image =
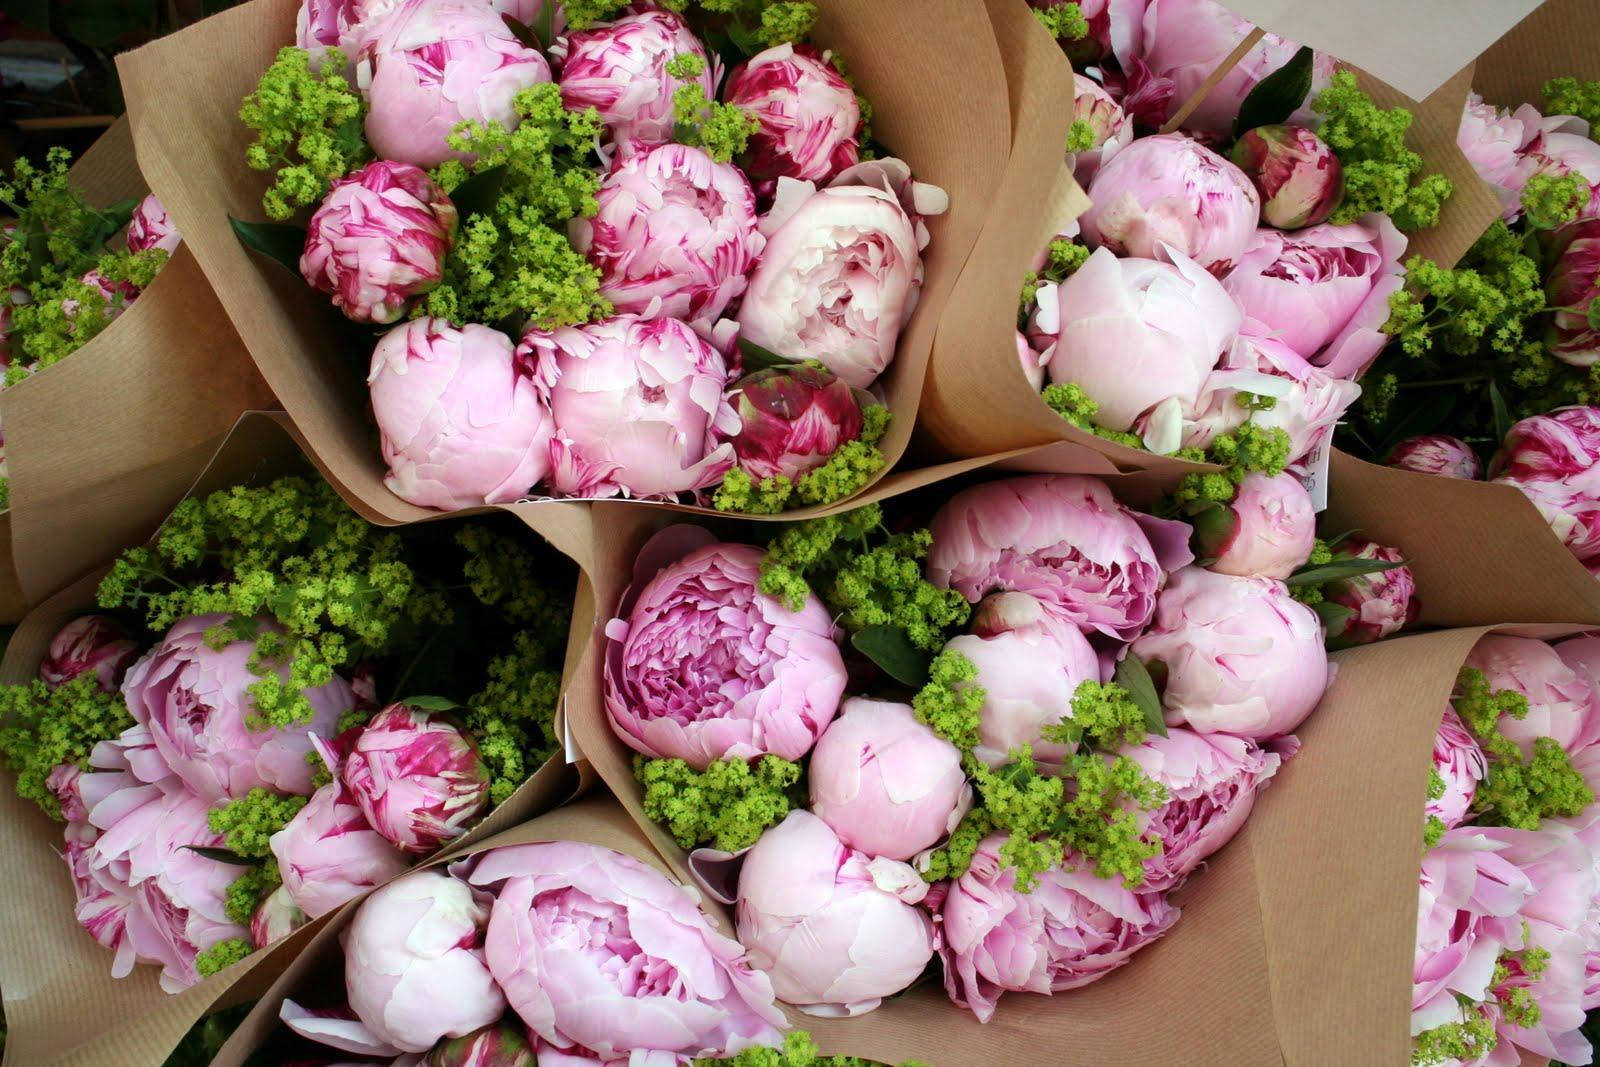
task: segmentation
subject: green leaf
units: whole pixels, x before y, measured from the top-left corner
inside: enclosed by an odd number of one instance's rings
[[[741,354],[744,374],[748,374],[761,370],[796,366],[796,361],[781,356],[753,342],[740,338],[737,343]]]
[[[541,52],[547,49],[548,36],[541,36],[536,28],[515,18],[509,14],[502,14],[502,20],[511,33],[527,48]],[[552,5],[546,4],[542,6],[541,15],[548,13]]]
[[[1117,665],[1113,680],[1127,692],[1143,713],[1147,729],[1164,737],[1168,736],[1161,700],[1153,680],[1145,664],[1136,657],[1128,653]]]
[[[306,243],[306,229],[290,223],[248,222],[229,215],[229,222],[237,238],[245,247],[278,263],[296,275],[300,276],[299,261]]]
[[[1360,531],[1354,528],[1349,530],[1344,531],[1333,537],[1325,539],[1325,543],[1329,549],[1335,548]]]
[[[98,246],[104,243],[127,226],[139,201],[135,199],[128,199],[111,204],[96,211],[96,224],[91,244]]]
[[[1508,407],[1503,395],[1495,382],[1492,379],[1487,387],[1492,408],[1496,439],[1500,441],[1504,441],[1513,424]]]
[[[1343,633],[1345,625],[1354,614],[1353,609],[1341,604],[1325,600],[1313,606],[1313,610],[1318,616],[1325,630],[1329,633]]]
[[[913,689],[919,689],[928,682],[931,656],[913,644],[903,629],[886,625],[873,625],[856,632],[851,639],[853,647],[871,660],[890,677]]]
[[[217,862],[235,866],[250,867],[255,865],[255,861],[245,858],[230,850],[224,848],[208,847],[190,845],[182,847],[204,858]]]
[[[434,712],[446,712],[460,708],[462,705],[458,702],[449,698],[437,696],[425,695],[403,698],[400,702],[409,707],[420,710]]]
[[[548,49],[555,39],[554,18],[554,13],[556,5],[554,0],[547,0],[542,3],[533,23],[530,28],[539,41],[543,42],[543,48]]]
[[[1256,127],[1282,123],[1303,103],[1311,88],[1314,53],[1310,47],[1301,47],[1285,65],[1258,82],[1241,104],[1233,131],[1235,138]]]
[[[1374,457],[1384,457],[1389,455],[1401,440],[1430,433],[1445,423],[1457,406],[1461,393],[1447,387],[1423,391],[1421,398],[1409,399],[1409,406],[1403,415],[1387,423],[1387,432],[1372,453]]]
[[[478,172],[460,183],[449,197],[455,206],[460,220],[464,223],[471,214],[489,215],[500,197],[506,174],[506,166],[502,164]]]
[[[1406,566],[1408,561],[1390,562],[1360,558],[1334,560],[1326,564],[1303,569],[1292,574],[1284,581],[1291,587],[1318,585],[1360,575],[1378,573]]]

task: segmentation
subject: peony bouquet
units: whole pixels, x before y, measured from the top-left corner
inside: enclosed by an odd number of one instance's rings
[[[810,43],[816,7],[794,2],[672,4],[464,0],[304,0],[294,46],[283,49],[239,110],[255,137],[245,161],[274,176],[262,202],[271,223],[234,222],[241,241],[280,260],[371,334],[367,385],[390,490],[409,503],[443,510],[514,501],[531,495],[676,500],[755,514],[833,502],[854,494],[881,473],[888,408],[872,388],[889,365],[920,294],[929,218],[945,211],[948,198],[871,140],[868,105],[850,85],[839,57]]]
[[[1589,1040],[1581,1032],[1586,1012],[1600,1006],[1600,811],[1595,792],[1600,783],[1600,639],[1582,635],[1551,644],[1530,638],[1496,634],[1481,639],[1464,665],[1434,742],[1424,826],[1411,1022],[1414,1064],[1514,1064],[1536,1056],[1573,1064],[1590,1062]]]
[[[16,776],[16,792],[64,825],[61,855],[76,898],[75,918],[112,956],[111,971],[120,978],[142,963],[160,966],[162,988],[174,993],[242,959],[449,845],[511,796],[558,748],[553,722],[571,611],[572,568],[547,548],[530,546],[522,528],[485,519],[391,531],[369,525],[318,478],[290,476],[185,499],[149,545],[123,552],[97,586],[101,613],[73,617],[54,637],[32,683],[0,687],[0,762]]]
[[[1081,475],[1028,475],[980,482],[932,501],[905,498],[788,526],[761,547],[681,524],[658,532],[642,548],[604,636],[604,711],[614,738],[631,751],[642,809],[682,850],[705,891],[734,908],[737,935],[782,1002],[823,1017],[865,1013],[918,981],[935,960],[951,1000],[987,1022],[1005,992],[1059,992],[1097,981],[1168,931],[1180,916],[1171,894],[1242,827],[1260,790],[1299,747],[1293,731],[1316,708],[1332,673],[1324,645],[1372,640],[1397,630],[1414,610],[1409,572],[1384,558],[1382,546],[1319,542],[1308,492],[1283,472],[1248,476],[1229,506],[1206,511],[1207,528],[1132,509],[1105,482]]]

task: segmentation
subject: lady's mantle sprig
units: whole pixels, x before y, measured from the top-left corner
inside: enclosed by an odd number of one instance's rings
[[[640,755],[634,758],[634,774],[644,788],[643,805],[647,817],[665,826],[680,846],[688,850],[706,844],[723,851],[736,852],[753,845],[766,829],[777,824],[793,809],[805,803],[799,765],[768,753],[753,763],[736,757],[712,761],[704,771],[695,771],[683,759],[648,759]]]
[[[1513,690],[1492,690],[1483,671],[1473,668],[1461,669],[1451,703],[1467,728],[1477,741],[1488,759],[1488,771],[1476,792],[1473,807],[1477,823],[1535,830],[1544,818],[1577,816],[1596,799],[1555,739],[1543,736],[1534,741],[1531,757],[1525,758],[1519,746],[1499,730],[1501,718],[1524,719],[1529,710],[1527,697]]]
[[[328,50],[314,68],[309,52],[295,47],[284,47],[239,110],[239,119],[258,136],[246,150],[246,164],[257,171],[274,171],[274,180],[263,195],[263,207],[270,219],[287,220],[300,208],[317,203],[326,193],[331,183],[373,158],[362,129],[367,105],[345,78],[346,58],[337,48]]]
[[[1339,158],[1344,174],[1345,197],[1330,219],[1333,224],[1351,223],[1372,212],[1386,213],[1401,231],[1412,232],[1436,225],[1443,202],[1451,195],[1454,186],[1442,174],[1421,175],[1425,165],[1421,156],[1407,147],[1405,139],[1413,115],[1404,108],[1381,109],[1359,88],[1354,73],[1340,70],[1312,102],[1312,108],[1324,118],[1317,133]]]
[[[38,805],[51,819],[63,819],[57,796],[45,785],[50,774],[58,765],[69,764],[86,771],[89,753],[98,742],[115,737],[134,723],[121,694],[102,692],[92,671],[54,689],[37,678],[25,684],[0,686],[0,737],[0,764],[17,776],[17,795]]]
[[[822,1056],[809,1033],[797,1030],[786,1033],[781,1047],[752,1046],[744,1049],[734,1056],[720,1059],[698,1059],[694,1061],[695,1067],[877,1067],[878,1062],[852,1056]],[[919,1061],[906,1060],[899,1067],[928,1067]]]
[[[865,488],[888,463],[879,446],[891,420],[891,413],[885,405],[871,404],[862,408],[862,429],[859,438],[840,445],[824,463],[792,480],[782,474],[758,480],[741,468],[735,466],[725,476],[714,497],[716,510],[758,515],[776,515],[791,507],[825,505],[846,499]]]

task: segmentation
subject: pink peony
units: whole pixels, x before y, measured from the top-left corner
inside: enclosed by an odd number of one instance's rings
[[[1288,734],[1316,707],[1330,678],[1319,619],[1311,609],[1291,598],[1285,585],[1271,579],[1234,577],[1191,566],[1174,574],[1160,597],[1152,627],[1132,643],[1128,652],[1146,663],[1162,684],[1167,725],[1185,725],[1202,733],[1227,732],[1259,741]]]
[[[780,825],[766,831],[745,856],[739,879],[736,909],[739,940],[747,947],[751,964],[769,975],[778,998],[809,1012],[822,1015],[861,1014],[913,983],[935,950],[930,920],[914,905],[926,895],[928,886],[916,871],[904,863],[884,858],[873,859],[842,844],[824,821],[805,811],[792,811]]]
[[[641,861],[606,848],[572,842],[548,842],[493,850],[478,858],[470,876],[471,883],[495,893],[485,944],[488,965],[514,1010],[538,1039],[575,1054],[592,1053],[602,1062],[675,1063],[684,1058],[731,1056],[746,1047],[778,1043],[786,1021],[773,1002],[773,984],[751,965],[739,943],[719,933],[698,907],[696,895]]]
[[[1560,178],[1576,173],[1589,191],[1589,200],[1579,208],[1579,218],[1590,218],[1600,215],[1600,145],[1591,139],[1589,125],[1585,120],[1571,116],[1548,116],[1540,123],[1538,131],[1523,148],[1522,164],[1529,178],[1538,175]]]
[[[1561,308],[1550,317],[1545,333],[1545,348],[1559,360],[1576,367],[1591,367],[1600,361],[1600,332],[1589,325],[1588,313],[1600,289],[1600,219],[1590,217],[1580,219],[1560,228],[1552,237],[1547,253],[1553,263],[1546,280],[1546,301],[1552,308]]]
[[[1323,588],[1326,602],[1346,609],[1350,614],[1327,624],[1327,643],[1330,650],[1371,643],[1393,635],[1415,621],[1420,611],[1414,574],[1408,565],[1388,570],[1352,576],[1328,583]],[[1343,542],[1333,550],[1334,560],[1365,559],[1388,563],[1403,563],[1405,558],[1399,550],[1357,537]]]
[[[627,746],[654,758],[683,758],[698,770],[724,757],[750,759],[769,752],[791,761],[804,757],[837,712],[847,679],[832,620],[814,594],[797,608],[757,591],[762,551],[754,546],[711,543],[711,534],[697,527],[673,527],[645,546],[636,565],[635,582],[606,627],[605,700],[612,727]]]
[[[1340,226],[1326,224],[1290,233],[1262,228],[1256,235],[1223,285],[1242,307],[1245,317],[1261,323],[1273,336],[1335,378],[1358,379],[1389,339],[1381,330],[1389,315],[1388,298],[1402,287],[1402,258],[1407,241],[1384,215],[1374,215],[1358,223]]]
[[[732,71],[723,90],[723,99],[757,120],[759,128],[751,135],[743,166],[754,181],[771,185],[782,177],[823,183],[858,162],[861,115],[855,91],[831,63],[831,57],[811,46],[784,43],[760,52]]]
[[[256,649],[255,640],[233,640],[217,650],[206,639],[207,630],[230,623],[229,615],[192,616],[174,624],[160,643],[129,669],[121,690],[134,720],[147,728],[154,748],[182,781],[207,801],[241,797],[259,786],[285,794],[311,794],[310,734],[331,734],[340,715],[352,707],[355,700],[348,684],[336,674],[327,685],[303,691],[314,713],[313,720],[286,727],[252,727],[255,710],[247,689],[260,678],[250,664]],[[263,673],[288,681],[288,663],[260,663]],[[254,620],[261,632],[276,633],[282,629],[269,618]]]
[[[1433,771],[1442,787],[1430,786],[1430,794],[1426,806],[1426,815],[1440,820],[1446,829],[1460,825],[1468,816],[1478,785],[1485,777],[1488,769],[1486,756],[1453,708],[1446,706],[1433,746]]]
[[[956,589],[974,603],[996,590],[1028,593],[1039,600],[1050,614],[1090,635],[1098,633],[1119,641],[1131,640],[1149,623],[1167,573],[1191,562],[1187,525],[1131,511],[1118,502],[1103,481],[1080,475],[1028,475],[981,484],[956,493],[935,515],[930,525],[933,540],[926,565],[927,578],[935,585]]]
[[[1561,540],[1585,566],[1600,573],[1600,407],[1571,407],[1521,420],[1512,427],[1490,467],[1492,480],[1516,487],[1528,497]]]
[[[339,776],[371,827],[403,852],[415,854],[430,854],[460,835],[488,806],[490,775],[472,738],[445,718],[401,703],[392,704],[375,715],[357,734],[339,769]]]
[[[573,243],[601,272],[601,294],[611,301],[617,313],[682,319],[706,338],[726,308],[744,292],[748,275],[766,242],[756,228],[755,198],[744,175],[734,166],[715,162],[700,148],[672,144],[646,150],[618,162],[600,186],[596,216],[572,220]]]
[[[287,825],[271,837],[270,844],[290,900],[308,919],[315,919],[363,893],[402,874],[408,866],[406,857],[368,823],[362,810],[343,783],[336,780],[320,787]]]
[[[969,1008],[980,1021],[989,1021],[1004,991],[1028,991],[1047,994],[1088,985],[1126,963],[1133,953],[1166,933],[1181,914],[1160,893],[1129,890],[1115,880],[1099,878],[1081,857],[1069,857],[1065,864],[1042,873],[1032,891],[1024,894],[1015,888],[1015,868],[1003,866],[998,856],[1005,835],[994,835],[982,841],[967,873],[950,883],[937,914],[938,947],[944,966],[946,990],[954,1003]]]
[[[303,926],[308,920],[308,916],[295,901],[287,885],[280,885],[274,890],[265,896],[257,905],[250,922],[250,940],[255,949],[261,949],[291,934]]]
[[[535,329],[526,333],[516,351],[519,365],[532,375],[540,402],[550,411],[556,428],[551,444],[550,486],[558,494],[587,497],[664,497],[716,485],[733,463],[733,448],[725,440],[738,429],[738,418],[724,396],[729,374],[724,357],[681,321],[669,318],[646,321],[635,315],[619,315],[602,321],[548,332]]]
[[[1101,167],[1133,139],[1133,124],[1121,107],[1099,83],[1075,71],[1074,119],[1087,124],[1092,135],[1091,147],[1068,154],[1068,165],[1073,167],[1075,180],[1081,185],[1089,185]]]
[[[181,242],[181,236],[158,198],[153,193],[147,195],[134,210],[127,228],[126,245],[129,252],[138,252],[157,247],[171,255]]]
[[[1286,472],[1273,476],[1253,472],[1241,482],[1231,503],[1217,505],[1194,518],[1201,554],[1211,560],[1204,565],[1219,573],[1243,577],[1285,579],[1307,561],[1316,540],[1316,513],[1309,493],[1293,475]]]
[[[1465,666],[1482,671],[1492,691],[1513,690],[1527,697],[1529,711],[1524,719],[1502,716],[1498,729],[1521,749],[1525,758],[1531,757],[1536,738],[1551,737],[1571,756],[1600,742],[1600,696],[1590,678],[1567,664],[1549,644],[1534,639],[1492,634],[1481,639],[1467,658]]]
[[[1426,474],[1477,481],[1482,475],[1482,467],[1476,452],[1462,440],[1446,435],[1426,435],[1402,440],[1395,445],[1386,461],[1389,466]]]
[[[311,287],[332,294],[334,304],[354,321],[384,324],[397,321],[406,311],[412,298],[436,286],[443,276],[443,262],[454,238],[458,213],[449,198],[419,167],[379,159],[335,181],[310,221],[299,271]]]
[[[1503,208],[1502,217],[1506,222],[1514,222],[1522,213],[1521,195],[1531,171],[1522,158],[1523,152],[1537,134],[1543,119],[1536,109],[1526,104],[1513,113],[1501,110],[1484,102],[1476,92],[1469,92],[1457,134],[1457,144],[1479,176],[1495,193]]]
[[[1562,661],[1600,690],[1600,635],[1589,633],[1572,637],[1556,643],[1553,647]]]
[[[1254,183],[1262,202],[1261,221],[1266,225],[1289,231],[1324,223],[1339,205],[1343,195],[1343,174],[1339,159],[1319,137],[1305,126],[1281,125],[1261,126],[1243,133],[1228,156]]]
[[[108,615],[85,615],[72,619],[52,638],[38,669],[38,676],[53,688],[63,685],[86,673],[95,674],[99,690],[110,693],[117,691],[129,666],[139,657],[138,648],[121,625]]]
[[[1173,253],[1192,259],[1198,266],[1220,277],[1229,271],[1249,246],[1260,220],[1260,199],[1250,179],[1232,163],[1182,134],[1142,137],[1125,146],[1101,166],[1087,192],[1093,204],[1080,220],[1085,240],[1091,247],[1105,247],[1120,256],[1174,261]]]
[[[452,509],[515,501],[527,494],[550,473],[551,418],[525,368],[516,360],[510,339],[497,330],[476,323],[458,328],[443,319],[422,317],[389,330],[374,349],[368,382],[384,458],[390,469],[384,483],[399,497],[419,506]]]
[[[825,463],[841,446],[862,436],[862,402],[850,386],[823,368],[801,365],[761,370],[740,379],[729,396],[740,418],[740,429],[732,442],[738,465],[755,479],[785,477],[792,481]]]

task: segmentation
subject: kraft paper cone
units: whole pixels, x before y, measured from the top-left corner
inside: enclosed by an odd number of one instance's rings
[[[8,1025],[5,1065],[57,1063],[158,1067],[191,1025],[213,1010],[257,997],[318,930],[321,920],[179,995],[168,995],[159,989],[157,968],[139,965],[127,980],[110,977],[111,955],[84,932],[74,919],[72,886],[58,856],[62,828],[15,794],[8,780],[0,790],[0,851],[10,862],[0,866],[0,894],[13,903],[0,911],[0,983]],[[243,416],[198,477],[181,483],[168,502],[241,484],[259,484],[284,475],[308,473],[299,436],[283,414],[255,412]],[[95,590],[113,554],[144,539],[128,538],[97,561],[103,565],[27,614],[0,660],[0,683],[19,683],[34,677],[52,636],[69,617],[95,609]],[[574,795],[578,777],[559,754],[544,764],[509,798],[452,845],[459,849],[518,824]],[[581,505],[565,504],[542,508],[528,526],[560,551],[587,543],[588,517]],[[579,583],[562,682],[574,677],[587,651],[594,626],[593,591]],[[171,470],[145,474],[167,485],[180,482],[187,459]]]
[[[0,422],[4,422],[11,495],[11,549],[21,594],[27,603],[38,603],[127,543],[145,537],[199,473],[229,427],[243,411],[274,403],[185,244],[181,246],[138,300],[101,333],[68,358],[0,392]],[[135,163],[128,123],[120,119],[72,167],[70,179],[97,206],[144,195],[146,189]]]
[[[434,514],[401,501],[383,486],[383,471],[364,383],[371,349],[350,350],[340,316],[326,298],[283,269],[244,250],[227,225],[227,215],[249,220],[265,218],[259,201],[268,177],[243,165],[250,132],[237,119],[238,106],[281,47],[294,42],[295,0],[254,0],[117,58],[141,164],[177,225],[192,236],[189,244],[263,375],[304,435],[326,476],[376,522],[414,521]],[[882,447],[891,465],[901,457],[910,438],[934,335],[995,192],[998,178],[991,161],[1005,158],[1009,133],[999,52],[983,9],[961,0],[933,0],[912,19],[876,0],[820,0],[817,40],[842,53],[858,86],[874,102],[876,133],[910,164],[918,178],[941,186],[950,194],[950,212],[928,221],[932,232],[921,298],[889,371],[880,381],[894,417]],[[954,71],[961,71],[961,93],[929,93]]]
[[[1600,78],[1600,31],[1595,22],[1595,8],[1585,0],[1547,0],[1479,57],[1473,86],[1487,102],[1511,110],[1522,104],[1531,104],[1544,111],[1542,87],[1551,78],[1569,76],[1585,80]]]

